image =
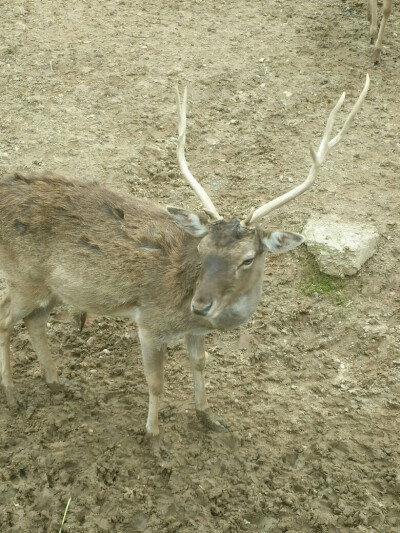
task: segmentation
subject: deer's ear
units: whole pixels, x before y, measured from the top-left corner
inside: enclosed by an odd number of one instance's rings
[[[207,225],[202,222],[197,214],[189,212],[185,210],[169,206],[167,206],[167,211],[182,228],[188,233],[193,236],[197,237],[201,237],[207,234],[208,230]]]
[[[262,241],[265,249],[270,252],[277,253],[283,253],[293,249],[303,243],[304,239],[303,235],[295,233],[289,232],[279,231],[275,231],[263,232]]]

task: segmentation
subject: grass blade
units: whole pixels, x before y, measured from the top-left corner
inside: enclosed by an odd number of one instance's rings
[[[60,528],[58,533],[61,533],[62,528],[64,524],[65,520],[68,510],[71,500],[71,496],[68,501],[65,509],[64,514]]]

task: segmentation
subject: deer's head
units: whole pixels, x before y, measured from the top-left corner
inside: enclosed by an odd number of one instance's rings
[[[302,243],[304,239],[300,234],[278,231],[265,231],[261,227],[253,228],[243,226],[237,218],[228,221],[220,220],[205,224],[201,220],[197,214],[180,209],[168,207],[169,212],[180,226],[187,232],[196,237],[201,237],[198,247],[198,251],[202,265],[198,284],[191,303],[191,309],[193,313],[212,319],[217,317],[221,311],[245,295],[250,294],[255,290],[260,293],[264,267],[264,256],[265,252],[283,253],[292,249]]]
[[[178,129],[179,135],[177,154],[181,171],[202,202],[203,208],[210,220],[207,224],[195,213],[172,207],[167,208],[169,213],[184,230],[195,237],[201,238],[198,246],[198,250],[202,266],[198,284],[191,303],[192,312],[213,319],[229,306],[239,302],[246,306],[246,295],[252,294],[251,302],[254,303],[254,291],[260,294],[264,267],[264,252],[282,253],[293,249],[304,241],[303,236],[295,233],[280,231],[267,231],[262,229],[258,222],[273,210],[300,195],[311,186],[326,155],[339,141],[349,128],[367,92],[369,84],[369,76],[367,75],[365,86],[339,133],[330,140],[334,119],[345,99],[344,92],[330,114],[323,137],[317,152],[311,149],[312,164],[307,179],[301,184],[290,191],[256,209],[252,209],[247,217],[240,221],[236,218],[226,221],[220,216],[206,192],[190,172],[184,154],[186,127],[186,113],[187,91],[185,87],[182,100],[177,90],[178,115],[179,121]]]

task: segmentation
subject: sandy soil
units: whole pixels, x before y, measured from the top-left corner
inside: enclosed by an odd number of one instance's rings
[[[336,282],[319,275],[305,247],[267,262],[264,296],[251,321],[232,333],[209,335],[207,385],[212,406],[229,427],[228,433],[205,433],[196,420],[189,366],[181,341],[170,345],[166,373],[167,384],[161,416],[163,439],[171,455],[158,462],[149,452],[143,438],[148,396],[135,326],[127,321],[97,318],[80,333],[68,309],[57,309],[49,326],[49,338],[60,373],[83,387],[82,395],[51,395],[43,382],[25,328],[17,326],[12,345],[15,382],[28,408],[14,416],[0,398],[0,532],[58,532],[66,503],[72,497],[63,531],[78,533],[117,532],[321,532],[394,533],[400,531],[400,356],[399,295],[400,62],[400,17],[397,3],[387,26],[382,64],[372,66],[365,0],[249,1],[175,0],[168,2],[125,0],[98,1],[4,0],[1,7],[0,78],[0,171],[50,169],[89,180],[97,179],[117,190],[171,204],[198,208],[198,203],[178,172],[175,155],[176,133],[174,86],[189,84],[188,157],[192,171],[208,189],[221,213],[238,216],[305,179],[310,162],[308,144],[317,144],[330,109],[343,90],[347,91],[346,112],[361,90],[367,70],[371,77],[371,90],[351,131],[326,162],[312,191],[272,215],[265,223],[299,232],[312,214],[333,213],[344,219],[374,223],[381,235],[378,251],[357,276]]]

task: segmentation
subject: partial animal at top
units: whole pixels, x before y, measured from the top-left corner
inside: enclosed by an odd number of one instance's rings
[[[370,22],[370,34],[371,44],[374,44],[374,48],[373,59],[374,63],[378,63],[380,61],[382,49],[383,37],[386,24],[389,17],[391,13],[392,5],[392,0],[383,0],[382,14],[382,18],[378,34],[377,11],[377,0],[368,0],[368,19]]]

